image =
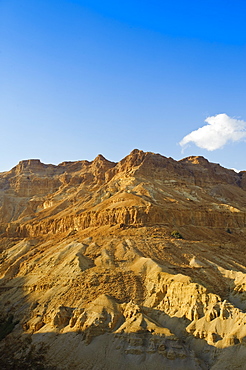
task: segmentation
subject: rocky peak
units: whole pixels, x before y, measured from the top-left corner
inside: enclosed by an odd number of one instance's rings
[[[146,157],[151,154],[148,152],[143,152],[142,150],[134,149],[130,154],[125,157],[115,165],[114,173],[127,172],[131,171],[136,168],[140,166],[143,162]]]
[[[94,163],[103,162],[108,162],[108,161],[102,154],[98,154],[97,156],[93,161]]]
[[[192,163],[192,164],[205,166],[209,165],[209,161],[205,158],[202,156],[189,156],[189,157],[182,159],[181,162],[186,163]]]
[[[26,172],[37,172],[42,171],[48,166],[44,164],[38,159],[27,159],[29,160],[24,160],[20,161],[16,167],[14,167],[14,169],[17,175]]]
[[[101,168],[102,170],[106,170],[115,166],[116,163],[114,162],[112,162],[106,159],[103,155],[99,154],[91,163],[91,167],[94,168]]]

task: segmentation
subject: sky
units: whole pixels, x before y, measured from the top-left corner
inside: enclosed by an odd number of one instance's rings
[[[211,0],[162,1],[128,0],[121,1],[71,0],[0,0],[0,171],[8,171],[22,159],[39,158],[42,162],[57,164],[64,161],[92,160],[100,153],[110,160],[117,162],[136,148],[161,154],[178,160],[193,155],[200,155],[215,163],[238,170],[246,170],[246,0],[223,1]]]

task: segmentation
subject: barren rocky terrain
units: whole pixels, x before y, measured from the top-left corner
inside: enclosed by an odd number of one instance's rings
[[[238,173],[209,162],[204,157],[191,157],[178,161],[157,154],[135,150],[118,163],[110,162],[100,155],[92,161],[63,162],[57,166],[44,164],[37,160],[25,160],[9,171],[0,174],[0,369],[113,369],[215,370],[246,369],[246,171]]]

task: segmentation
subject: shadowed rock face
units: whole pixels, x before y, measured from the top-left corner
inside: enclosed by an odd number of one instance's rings
[[[157,154],[134,150],[118,163],[109,162],[101,154],[92,161],[63,162],[57,166],[43,164],[38,159],[22,161],[11,170],[0,174],[0,246],[1,250],[0,283],[1,304],[0,331],[0,368],[33,368],[43,365],[45,369],[91,369],[95,368],[116,369],[161,369],[238,369],[246,361],[246,264],[245,255],[246,189],[245,171],[238,173],[209,162],[204,157],[191,157],[178,161]],[[15,348],[14,354],[8,352],[8,347]]]

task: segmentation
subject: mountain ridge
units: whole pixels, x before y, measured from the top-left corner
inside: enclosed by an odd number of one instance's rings
[[[10,171],[0,173],[0,309],[0,365],[5,369],[43,363],[44,368],[64,369],[68,368],[81,369],[106,368],[135,369],[145,366],[149,369],[233,369],[244,365],[246,358],[246,268],[244,238],[246,231],[246,195],[245,170],[238,173],[209,162],[203,157],[188,157],[178,161],[153,153],[135,149],[118,163],[110,162],[100,154],[92,161],[63,162],[56,166],[42,163],[36,159],[22,161]],[[11,357],[8,349],[10,345],[15,351]],[[40,359],[40,348],[44,349]]]

